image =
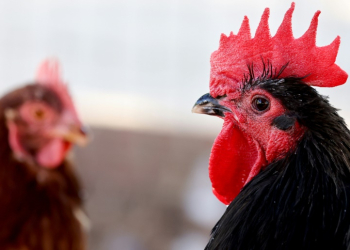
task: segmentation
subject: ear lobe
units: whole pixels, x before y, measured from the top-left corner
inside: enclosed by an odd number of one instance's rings
[[[268,163],[269,163],[281,157],[292,147],[293,143],[293,141],[291,137],[287,135],[285,131],[277,129],[272,129],[267,146],[266,153],[266,159]]]
[[[285,131],[289,129],[295,124],[296,120],[296,118],[283,114],[283,115],[276,117],[272,122],[272,126],[274,126],[283,131]]]
[[[270,133],[266,149],[266,159],[269,163],[275,160],[285,156],[285,154],[291,151],[296,145],[296,143],[302,135],[304,130],[299,124],[296,117],[286,115],[282,115],[275,118],[272,123],[273,126]]]
[[[269,137],[269,140],[267,145],[266,154],[266,158],[268,162],[270,162],[278,158],[284,154],[286,153],[284,149],[289,149],[292,145],[293,144],[292,140],[286,131],[290,129],[294,126],[296,122],[296,118],[284,114],[277,117],[273,120],[271,125],[277,128],[272,128],[272,131]]]

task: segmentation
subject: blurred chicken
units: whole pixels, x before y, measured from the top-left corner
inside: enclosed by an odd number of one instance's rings
[[[66,158],[73,144],[83,145],[88,141],[66,87],[60,78],[58,62],[48,60],[41,65],[35,82],[10,92],[0,99],[0,226],[0,249],[51,250],[78,250],[85,249],[81,219],[83,213],[81,209],[80,185],[72,166]]]

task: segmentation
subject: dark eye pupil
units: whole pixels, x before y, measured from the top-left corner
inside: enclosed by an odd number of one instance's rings
[[[255,98],[253,104],[254,108],[259,111],[263,111],[267,109],[269,106],[269,102],[268,100],[264,98],[258,97],[259,98]]]
[[[44,111],[40,109],[39,109],[35,111],[35,114],[36,118],[41,119],[44,117]]]

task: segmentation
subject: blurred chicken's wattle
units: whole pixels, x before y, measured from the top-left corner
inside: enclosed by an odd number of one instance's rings
[[[71,143],[65,141],[59,138],[54,138],[56,139],[53,139],[48,143],[40,149],[36,156],[37,162],[42,166],[48,168],[55,168],[59,166],[61,164],[65,157],[71,146]]]

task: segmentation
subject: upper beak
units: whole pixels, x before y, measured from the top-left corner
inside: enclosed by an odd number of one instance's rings
[[[88,144],[89,140],[86,127],[81,126],[73,126],[68,130],[63,130],[57,129],[52,132],[53,134],[53,136],[61,138],[67,141],[80,146],[85,146]]]
[[[223,117],[225,117],[225,116],[224,112],[232,112],[229,108],[219,104],[219,100],[214,98],[208,93],[198,99],[192,109],[192,112],[195,113],[211,115]]]

